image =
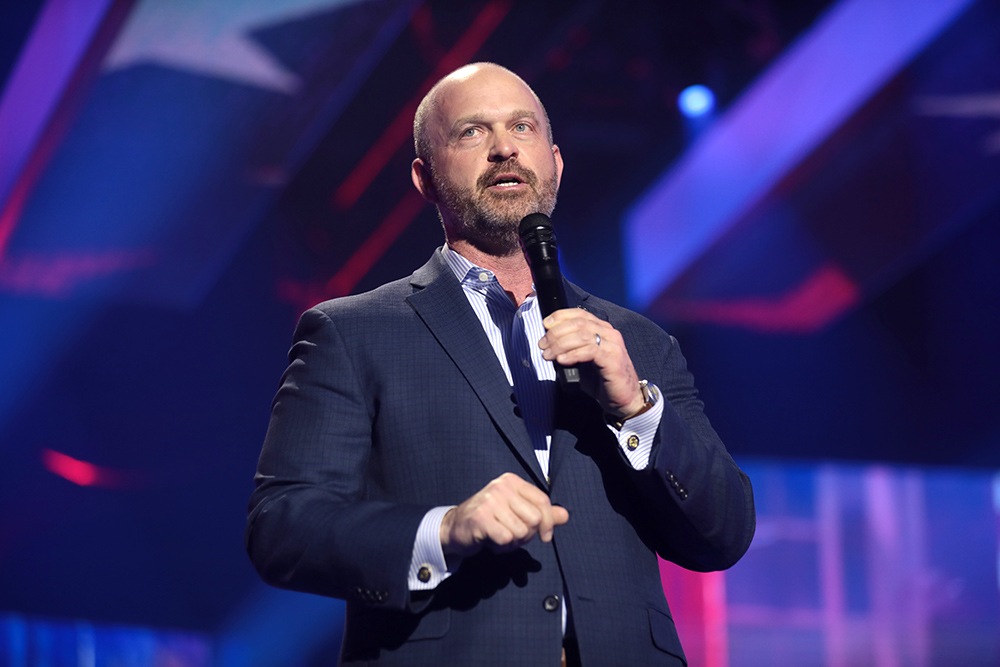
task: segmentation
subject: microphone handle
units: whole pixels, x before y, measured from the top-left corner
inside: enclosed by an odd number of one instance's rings
[[[557,362],[553,362],[556,370],[557,378],[559,385],[563,390],[571,392],[580,390],[581,384],[580,370],[577,366],[567,367],[562,365]]]
[[[567,301],[560,271],[557,262],[537,262],[531,266],[541,316],[543,320],[557,310],[567,307]],[[578,366],[565,367],[557,362],[553,362],[560,387],[566,391],[575,391],[580,389],[580,370]]]

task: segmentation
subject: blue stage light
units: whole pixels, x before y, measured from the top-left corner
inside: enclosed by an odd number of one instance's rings
[[[678,98],[678,106],[682,114],[689,118],[694,118],[703,116],[709,113],[714,109],[715,103],[715,98],[713,92],[708,88],[702,85],[694,85],[687,88],[681,92]]]

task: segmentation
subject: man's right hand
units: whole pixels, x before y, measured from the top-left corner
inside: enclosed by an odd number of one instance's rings
[[[545,542],[551,541],[554,527],[568,522],[568,511],[564,508],[552,505],[547,494],[536,486],[511,473],[506,473],[492,481],[470,498],[448,511],[441,523],[440,536],[443,551],[446,555],[471,556],[485,546],[496,552],[512,551],[527,543],[537,534]]]

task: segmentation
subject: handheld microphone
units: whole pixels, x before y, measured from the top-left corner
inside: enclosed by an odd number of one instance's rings
[[[518,229],[521,247],[531,272],[541,315],[543,319],[556,310],[566,308],[568,304],[558,260],[558,247],[556,235],[548,216],[541,213],[533,213],[523,218]],[[580,388],[580,370],[576,367],[566,367],[554,362],[559,384],[565,390],[574,390]]]

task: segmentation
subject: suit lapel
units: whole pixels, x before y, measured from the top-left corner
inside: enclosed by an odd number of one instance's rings
[[[480,323],[468,302],[461,286],[438,251],[427,264],[412,275],[411,284],[416,290],[406,299],[462,373],[509,445],[540,486],[547,487],[523,421],[513,413],[515,405],[511,400],[512,390]]]

